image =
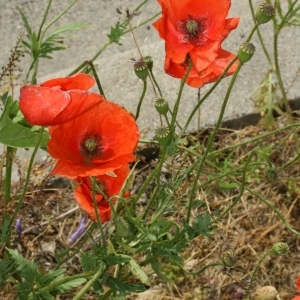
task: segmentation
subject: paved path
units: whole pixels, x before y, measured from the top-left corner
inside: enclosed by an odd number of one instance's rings
[[[45,60],[41,61],[38,77],[39,81],[58,76],[64,76],[86,59],[91,59],[98,50],[107,40],[107,35],[110,29],[120,17],[116,12],[116,8],[123,7],[136,7],[141,1],[119,0],[79,0],[63,18],[59,21],[59,25],[81,22],[89,23],[91,27],[72,34],[71,40],[64,42],[70,49],[53,54],[53,61]],[[128,33],[122,41],[123,46],[113,45],[106,49],[97,61],[100,78],[104,87],[107,98],[124,106],[134,113],[142,88],[142,84],[134,75],[129,59],[138,57],[137,51],[134,47],[132,37]],[[18,35],[23,32],[22,22],[16,7],[20,7],[28,18],[30,23],[35,30],[40,22],[48,0],[0,0],[0,43],[2,50],[0,54],[0,65],[4,65]],[[225,119],[231,119],[254,111],[251,99],[251,94],[260,83],[269,68],[262,50],[256,36],[252,40],[257,50],[252,60],[243,67],[233,91],[225,113]],[[166,75],[163,70],[164,46],[155,29],[151,25],[152,21],[148,26],[144,26],[135,32],[144,55],[151,55],[154,59],[154,71],[167,99],[174,104],[180,81]],[[288,95],[291,100],[299,95],[300,76],[291,84],[300,65],[300,29],[296,27],[286,27],[280,39],[280,64],[282,68],[284,81],[288,83]],[[231,33],[223,44],[224,49],[236,52],[240,43],[244,41],[251,29],[253,24],[247,0],[232,0],[232,7],[230,11],[230,16],[240,16],[241,20],[239,27]],[[201,122],[202,126],[214,124],[217,120],[224,95],[230,79],[230,77],[225,80],[201,107]],[[158,124],[158,118],[154,108],[153,94],[150,88],[147,93],[138,123],[143,133],[149,131],[146,136],[150,139],[153,135],[153,130]],[[197,95],[197,90],[186,86],[184,92],[178,122],[183,123],[196,103]],[[134,22],[142,22],[159,11],[160,7],[155,0],[149,0],[141,10],[142,14],[134,19]],[[53,0],[49,18],[50,21],[61,12],[72,0]],[[268,48],[272,49],[273,30],[271,22],[261,26],[261,31],[265,39]],[[210,85],[206,85],[201,91],[202,95],[207,91]],[[196,117],[189,130],[196,129]],[[256,8],[262,1],[254,1],[253,1]],[[283,5],[287,0],[282,0]]]

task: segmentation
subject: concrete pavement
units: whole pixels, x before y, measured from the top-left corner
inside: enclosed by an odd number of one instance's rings
[[[120,17],[116,12],[116,8],[125,7],[132,8],[137,6],[141,1],[119,0],[79,0],[64,17],[60,20],[56,26],[79,22],[89,23],[91,27],[71,34],[71,38],[64,42],[70,48],[54,54],[52,60],[43,59],[39,65],[38,81],[60,76],[65,76],[72,70],[84,61],[92,58],[107,40],[107,35]],[[131,112],[135,111],[142,89],[142,83],[136,78],[130,59],[139,57],[129,33],[122,40],[123,46],[113,45],[109,46],[95,62],[98,66],[98,73],[108,99],[124,106]],[[33,28],[37,30],[48,2],[47,0],[0,0],[0,42],[2,50],[0,54],[0,65],[4,65],[15,42],[17,36],[23,32],[22,21],[16,8],[17,5],[23,10]],[[256,47],[256,51],[251,61],[244,65],[240,73],[231,95],[225,114],[225,119],[230,119],[253,112],[252,92],[258,87],[269,67],[256,35],[251,39]],[[180,81],[165,74],[163,70],[164,52],[164,44],[152,26],[153,20],[148,25],[138,28],[135,32],[143,54],[152,56],[154,60],[154,72],[166,98],[170,101],[171,107],[176,99]],[[287,27],[283,31],[279,41],[279,60],[289,99],[299,97],[300,77],[296,77],[300,64],[300,27]],[[232,0],[232,7],[228,16],[241,18],[240,23],[237,29],[232,32],[223,44],[223,48],[236,53],[241,42],[245,40],[253,26],[251,15],[247,0]],[[225,79],[222,83],[201,107],[201,126],[213,125],[217,120],[227,87],[231,77]],[[149,85],[138,123],[141,130],[147,138],[152,138],[154,130],[159,123],[159,119],[154,107],[154,96]],[[178,121],[183,124],[197,102],[197,89],[185,86]],[[148,0],[141,10],[142,14],[138,16],[132,21],[136,24],[143,22],[160,11],[160,7],[155,0]],[[47,24],[72,2],[68,0],[53,0]],[[272,21],[260,27],[261,33],[265,39],[267,48],[272,52],[273,30]],[[195,130],[198,122],[195,117],[188,130]],[[211,85],[207,85],[200,91],[203,96]],[[257,7],[262,2],[254,0],[254,6]],[[26,69],[28,61],[21,65]],[[288,1],[282,0],[283,6]],[[17,86],[15,94],[19,91]]]

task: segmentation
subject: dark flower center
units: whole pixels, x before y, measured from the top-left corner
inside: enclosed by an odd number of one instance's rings
[[[101,155],[102,151],[102,147],[101,138],[99,134],[94,132],[87,132],[81,136],[80,147],[81,154],[89,159],[91,159],[94,157]]]
[[[187,20],[186,27],[186,28],[190,35],[196,36],[199,28],[198,23],[194,20],[189,20],[188,22]]]
[[[180,28],[184,35],[184,40],[191,43],[196,46],[202,45],[204,42],[204,38],[203,33],[205,29],[205,18],[197,17],[188,14],[188,18],[180,21]]]

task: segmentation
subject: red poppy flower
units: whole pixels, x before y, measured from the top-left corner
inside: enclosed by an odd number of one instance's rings
[[[239,18],[232,18],[226,19],[231,4],[231,0],[221,0],[217,1],[205,0],[187,0],[183,1],[173,0],[158,0],[162,8],[162,17],[153,24],[158,31],[161,38],[165,40],[166,57],[165,72],[173,76],[178,77],[178,72],[174,72],[174,65],[180,66],[185,63],[187,56],[192,60],[195,74],[191,77],[196,77],[197,72],[199,77],[207,76],[209,77],[203,80],[193,81],[193,86],[199,87],[208,82],[217,80],[217,74],[221,65],[223,71],[228,64],[234,56],[221,48],[221,44],[231,31],[236,28],[239,22]]]
[[[38,85],[27,85],[20,88],[20,109],[29,123],[32,125],[51,126],[60,124],[70,120],[94,106],[99,102],[104,101],[103,97],[93,92],[86,91],[91,88],[95,83],[94,78],[86,74],[80,73],[73,76],[65,78],[60,78],[52,79]]]
[[[108,199],[115,195],[119,194],[123,184],[128,175],[130,171],[128,165],[125,165],[120,168],[113,171],[113,176],[105,175],[97,176],[97,184],[95,198],[97,205],[99,218],[102,223],[110,220],[111,216],[111,208],[108,201],[106,199]],[[90,177],[79,177],[75,179],[80,185],[75,188],[74,196],[76,201],[83,210],[89,215],[92,220],[96,221],[96,214],[94,208],[92,197],[92,185]],[[106,198],[100,192],[100,189],[106,196]],[[99,189],[99,191],[97,194],[97,189]],[[114,204],[115,200],[112,201]],[[128,193],[125,194],[128,196]]]
[[[220,49],[218,56],[206,69],[201,70],[199,73],[194,66],[192,68],[190,72],[186,81],[187,84],[193,87],[198,88],[208,83],[214,82],[218,79],[225,69],[235,56],[235,55],[225,50]],[[189,62],[187,61],[183,63],[179,64],[175,63],[166,56],[165,63],[165,69],[166,73],[176,78],[183,78],[188,70]],[[237,66],[237,62],[227,72],[226,76],[233,74]]]
[[[296,287],[300,292],[300,275],[299,275],[296,280]],[[293,300],[300,300],[300,296],[297,296],[292,299]]]
[[[133,152],[137,145],[139,137],[138,129],[135,120],[127,111],[117,104],[107,101],[103,101],[98,105],[82,114],[78,117],[60,125],[49,127],[50,139],[48,143],[48,150],[52,157],[57,158],[58,161],[51,173],[71,178],[102,175],[121,167],[123,165],[133,161],[134,157]]]

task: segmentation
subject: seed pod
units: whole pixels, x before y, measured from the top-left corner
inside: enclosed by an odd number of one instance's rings
[[[285,243],[281,242],[277,242],[279,243],[275,243],[272,248],[272,252],[277,255],[280,256],[287,254],[289,250],[289,246]]]
[[[148,69],[147,64],[144,60],[140,60],[134,63],[134,69],[135,73],[139,79],[145,80],[147,78],[148,74]]]
[[[270,4],[266,3],[262,3],[257,10],[255,15],[256,21],[259,24],[264,24],[270,21],[275,14],[275,8]]]
[[[224,266],[228,267],[232,267],[236,264],[237,260],[236,257],[233,252],[229,251],[225,252],[225,253],[222,258],[222,262],[224,265]]]
[[[249,61],[252,57],[255,51],[255,47],[252,43],[248,42],[245,42],[241,44],[238,52],[238,57],[241,63],[244,63]]]
[[[165,126],[161,126],[155,130],[155,139],[159,142],[161,146],[166,147],[170,142],[171,134],[169,128]]]
[[[153,66],[153,60],[151,56],[145,56],[144,58],[144,62],[146,63],[149,70],[152,70]]]
[[[163,115],[166,115],[167,113],[169,108],[168,103],[164,97],[160,97],[155,100],[155,107],[158,112]]]

